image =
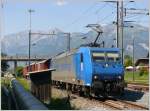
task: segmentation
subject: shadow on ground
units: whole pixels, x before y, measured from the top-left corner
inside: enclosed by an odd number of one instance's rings
[[[139,100],[143,97],[144,93],[145,92],[140,92],[128,90],[125,90],[124,95],[116,97],[118,98],[118,99],[130,101],[135,102],[138,100]]]
[[[63,98],[53,98],[51,99],[51,103],[48,105],[46,106],[51,110],[75,110],[75,107],[71,106],[70,102],[67,97]]]

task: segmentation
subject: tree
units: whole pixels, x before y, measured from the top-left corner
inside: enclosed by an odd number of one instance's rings
[[[124,63],[125,67],[132,66],[132,57],[128,56],[130,55],[125,55],[125,59]]]
[[[16,69],[16,71],[15,71],[17,76],[22,77],[23,73],[23,67],[22,66],[18,66]]]
[[[1,61],[1,69],[3,72],[7,71],[7,70],[9,67],[8,62],[4,61]],[[6,57],[7,55],[8,54],[2,53],[1,52],[1,57]]]

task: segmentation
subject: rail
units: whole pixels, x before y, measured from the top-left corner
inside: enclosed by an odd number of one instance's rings
[[[114,98],[109,98],[105,99],[94,97],[90,96],[92,97],[82,96],[81,96],[77,93],[71,93],[71,95],[75,96],[79,96],[84,98],[87,99],[88,102],[89,100],[96,103],[97,104],[103,104],[103,106],[109,107],[114,110],[134,110],[132,109],[137,110],[149,110],[149,108],[133,102],[122,100]],[[60,88],[57,87],[53,87],[58,89]]]
[[[119,110],[132,110],[130,109],[139,110],[149,110],[149,108],[143,106],[138,104],[127,101],[121,100],[118,99],[118,100],[113,101],[115,100],[107,100],[103,103],[106,104],[109,106],[114,107]]]
[[[128,89],[140,91],[147,92],[149,91],[149,85],[142,84],[132,83],[128,83],[127,88]]]

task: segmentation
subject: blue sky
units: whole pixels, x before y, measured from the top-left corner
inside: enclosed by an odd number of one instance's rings
[[[35,30],[41,30],[46,31],[51,29],[52,28],[57,28],[64,31],[65,32],[85,32],[87,31],[85,27],[87,24],[92,23],[98,23],[102,25],[109,24],[116,20],[116,5],[111,3],[109,3],[99,2],[102,0],[2,0],[4,4],[3,13],[3,19],[4,35],[9,35],[7,34],[15,33],[29,29],[29,16],[28,9],[34,9],[35,11],[32,15],[32,29]],[[124,4],[126,8],[130,8],[149,9],[149,0],[137,0],[133,3],[129,3],[129,2],[125,0]],[[149,25],[149,17],[144,15],[129,15],[124,19],[127,20],[136,20],[138,23],[148,27]]]

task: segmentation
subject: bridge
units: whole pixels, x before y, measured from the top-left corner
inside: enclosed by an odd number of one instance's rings
[[[17,62],[22,62],[29,61],[29,58],[25,56],[26,57],[20,56],[7,56],[5,57],[1,57],[1,61],[12,62],[14,62],[14,73],[15,73],[17,66]],[[40,57],[36,58],[38,57],[32,58],[34,57],[30,58],[30,61],[40,61],[48,59],[48,57],[38,58]]]
[[[22,62],[26,61],[29,61],[29,58],[27,57],[16,57],[10,56],[12,57],[1,57],[1,61],[24,61]],[[30,61],[40,61],[48,59],[49,58],[30,58]]]

